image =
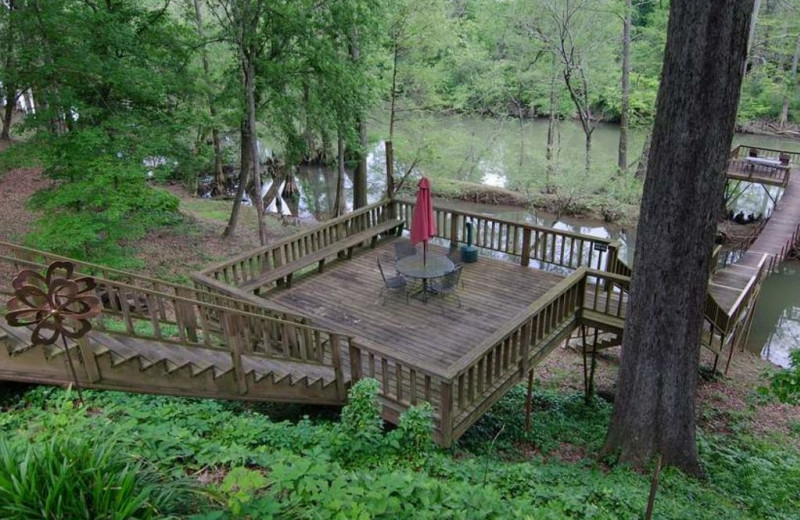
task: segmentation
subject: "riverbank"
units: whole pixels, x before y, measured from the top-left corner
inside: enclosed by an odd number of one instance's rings
[[[599,195],[594,197],[576,192],[562,193],[556,188],[553,193],[532,192],[525,193],[494,186],[449,179],[436,179],[431,190],[434,197],[449,200],[541,210],[559,217],[564,216],[582,218],[623,226],[635,226],[639,215],[639,205],[629,204],[609,200]],[[416,194],[416,185],[407,185],[398,193],[403,196],[412,197]]]

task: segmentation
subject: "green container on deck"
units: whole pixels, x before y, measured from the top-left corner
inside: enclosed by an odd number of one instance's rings
[[[463,263],[472,263],[477,262],[478,256],[478,248],[472,245],[473,233],[473,225],[470,221],[466,223],[467,233],[467,245],[461,246],[460,249],[460,258]]]

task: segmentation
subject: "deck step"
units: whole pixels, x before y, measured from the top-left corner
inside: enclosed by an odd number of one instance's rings
[[[278,359],[259,356],[246,355],[242,357],[245,374],[252,374],[257,382],[271,375],[274,384],[287,384],[291,386],[301,386],[308,387],[320,382],[322,386],[326,387],[335,382],[335,374],[333,368],[329,366]]]

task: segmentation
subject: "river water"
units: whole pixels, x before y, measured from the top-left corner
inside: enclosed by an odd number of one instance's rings
[[[542,120],[520,122],[516,120],[452,116],[426,120],[422,123],[400,122],[395,141],[400,142],[419,159],[418,170],[430,178],[435,187],[436,179],[453,179],[523,191],[540,189],[545,183],[545,150],[547,122]],[[746,348],[782,366],[787,365],[789,351],[800,346],[800,263],[788,262],[764,283]],[[583,186],[594,183],[600,188],[615,170],[619,131],[615,125],[599,125],[594,132],[592,153],[593,173],[588,182],[584,172],[584,136],[579,123],[560,122],[559,180],[568,190],[571,183]],[[621,241],[623,258],[631,262],[636,230],[589,219],[556,216],[540,211],[529,211],[523,208],[464,203],[456,203],[465,210]],[[324,220],[328,216],[335,189],[335,171],[319,167],[303,167],[298,177],[300,196],[297,209],[283,203],[280,211],[304,219]],[[372,203],[380,199],[385,187],[385,159],[383,143],[378,141],[368,153],[368,201]],[[771,200],[761,186],[743,184],[739,187],[745,189],[732,208],[738,212],[768,215],[772,209]],[[800,152],[800,141],[772,136],[736,135],[733,143],[789,150]],[[629,161],[634,162],[640,156],[644,133],[634,130],[629,137]],[[352,180],[349,174],[345,181],[348,202],[352,200]],[[771,188],[773,198],[779,190]],[[405,168],[401,162],[399,172]]]

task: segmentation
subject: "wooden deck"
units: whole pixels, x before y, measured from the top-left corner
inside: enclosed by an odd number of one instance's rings
[[[89,336],[65,350],[61,347],[30,348],[30,331],[0,326],[0,379],[68,385],[71,379],[63,358],[75,348],[80,383],[86,387],[220,398],[334,404],[346,404],[348,386],[365,376],[378,379],[384,418],[396,423],[403,411],[424,400],[432,404],[437,440],[447,447],[572,334],[581,331],[580,343],[591,353],[621,341],[631,270],[617,257],[620,243],[436,205],[437,239],[461,245],[466,240],[468,223],[473,227],[475,245],[485,253],[503,256],[508,262],[482,255],[477,263],[465,265],[458,293],[462,307],[454,299],[422,301],[379,297],[382,284],[375,258],[382,253],[394,254],[395,231],[409,225],[413,201],[381,201],[192,274],[194,287],[170,283],[0,242],[0,301],[9,296],[10,276],[24,267],[43,271],[52,261],[71,261],[79,273],[95,276],[104,308]],[[746,333],[762,279],[797,240],[800,217],[800,182],[790,182],[775,212],[758,239],[738,262],[711,274],[705,312],[704,344],[720,355]],[[781,151],[758,149],[758,157],[780,157]],[[532,263],[553,267],[569,275],[527,267]],[[749,155],[752,147],[736,147],[731,157]],[[592,328],[593,342],[587,342],[586,328]],[[432,254],[445,254],[445,249],[432,247]],[[800,164],[800,156],[793,154],[792,165]]]
[[[334,264],[322,274],[316,274],[293,284],[290,289],[276,289],[262,296],[290,310],[309,317],[318,325],[349,334],[390,349],[404,358],[435,370],[445,371],[477,345],[494,333],[561,281],[565,277],[482,256],[477,263],[465,264],[462,276],[463,285],[458,292],[462,305],[460,309],[453,297],[441,302],[430,297],[427,303],[413,296],[408,303],[402,297],[378,298],[382,284],[375,258],[381,253],[394,254],[393,241],[385,241],[375,249],[367,249],[355,255],[352,260]],[[431,247],[430,254],[447,254],[445,248]]]

